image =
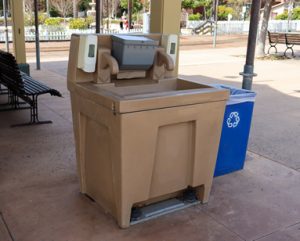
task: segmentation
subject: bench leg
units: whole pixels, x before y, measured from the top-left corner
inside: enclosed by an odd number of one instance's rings
[[[17,108],[17,99],[16,95],[11,91],[9,90],[8,89],[6,93],[2,92],[1,94],[6,94],[7,96],[7,102],[3,104],[0,105],[3,107],[5,108],[1,108],[1,111],[3,111],[16,110]]]
[[[271,48],[275,48],[275,54],[277,54],[277,49],[276,44],[274,45],[270,44],[270,46],[267,53],[269,54],[269,53],[271,49]]]
[[[0,84],[0,95],[7,95],[8,93],[8,89],[1,87],[4,86]]]
[[[9,90],[8,91],[8,100],[7,105],[10,105],[11,106],[11,110],[16,110],[21,107],[20,106],[19,100],[16,94],[13,92]]]
[[[290,45],[287,44],[286,47],[286,49],[284,53],[284,56],[287,57],[287,55],[286,54],[289,49],[290,49],[292,53],[292,57],[295,57],[293,49],[294,44]]]
[[[13,127],[28,126],[32,125],[49,124],[53,123],[51,122],[53,121],[40,121],[38,117],[38,100],[37,102],[38,96],[34,95],[32,97],[33,102],[30,108],[30,122],[28,123],[18,124],[10,126]]]
[[[25,102],[21,102],[17,96],[17,95],[12,92],[13,91],[8,90],[7,93],[7,103],[1,104],[0,105],[0,112],[10,111],[14,111],[22,109],[28,109],[32,107]]]

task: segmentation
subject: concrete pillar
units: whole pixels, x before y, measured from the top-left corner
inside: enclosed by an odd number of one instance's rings
[[[151,9],[150,32],[152,33],[175,34],[179,34],[180,32],[181,7],[181,0],[152,0],[151,3]]]
[[[177,55],[177,59],[175,65],[174,73],[178,76],[179,48],[179,37],[180,31],[181,9],[181,4],[182,0],[152,0],[151,3],[150,27],[150,32],[152,33],[173,34],[177,34],[178,36]]]
[[[23,5],[23,1],[21,0],[15,1],[17,0],[10,0],[11,10],[13,22],[13,40],[15,57],[16,59],[18,64],[26,64],[25,39],[24,32],[24,20]]]

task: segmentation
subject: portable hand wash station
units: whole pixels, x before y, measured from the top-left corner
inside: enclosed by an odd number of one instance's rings
[[[225,106],[228,96],[228,91],[177,78],[174,70],[176,66],[178,40],[176,35],[153,35],[72,35],[68,72],[68,86],[71,96],[78,168],[82,193],[86,194],[116,218],[120,227],[125,228],[132,224],[200,202],[207,202],[211,188]]]

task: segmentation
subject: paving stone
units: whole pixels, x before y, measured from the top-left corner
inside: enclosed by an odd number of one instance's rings
[[[120,240],[150,240],[154,240],[161,241],[165,240],[180,241],[220,241],[242,241],[239,237],[211,218],[198,208],[193,207],[144,223],[133,226],[125,230],[120,229],[109,214],[105,214],[101,208],[83,195],[78,192],[78,182],[62,181],[59,185],[40,183],[33,186],[17,189],[12,192],[2,193],[4,196],[4,203],[1,204],[5,211],[9,226],[15,236],[15,240],[29,241],[42,240],[61,241],[70,240],[74,241],[91,240],[115,241]]]
[[[273,233],[257,240],[258,241],[299,241],[300,233],[300,223],[296,224]]]
[[[213,217],[225,226],[246,240],[253,240],[282,228],[293,224],[300,221],[300,189],[298,188],[300,184],[300,173],[296,171],[254,154],[249,153],[251,160],[247,161],[245,169],[241,171],[228,175],[215,178],[211,197],[208,204],[204,209],[207,214]]]
[[[4,222],[3,217],[0,212],[0,241],[12,241],[6,226]]]

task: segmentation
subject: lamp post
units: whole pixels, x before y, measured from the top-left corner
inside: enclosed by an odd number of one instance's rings
[[[37,0],[34,0],[34,8],[35,24],[35,35],[36,51],[36,62],[37,70],[40,70],[40,50],[39,33],[39,28],[38,11],[38,4]]]
[[[102,14],[101,15],[102,7],[102,0],[96,0],[96,4],[94,0],[91,2],[95,3],[95,8],[96,14],[95,12],[96,24],[96,33],[100,33],[101,26],[101,22]]]
[[[8,18],[7,13],[7,0],[3,0],[3,8],[4,16],[5,32],[5,39],[6,51],[9,52],[9,40],[8,29],[7,16]]]
[[[49,4],[49,0],[46,0],[46,12],[48,17],[50,17]]]
[[[216,47],[217,33],[217,29],[218,13],[218,6],[219,2],[218,0],[214,0],[213,3],[213,13],[214,29],[213,41],[213,45],[214,49]]]
[[[128,0],[128,31],[132,30],[131,29],[132,21],[132,0]]]
[[[254,65],[255,51],[257,36],[259,20],[259,14],[260,10],[261,2],[260,0],[254,0],[252,1],[251,12],[250,23],[248,39],[247,49],[246,62],[244,66],[244,71],[239,74],[243,76],[243,80],[242,87],[244,89],[250,90],[252,89],[252,85],[253,77],[257,75],[254,72]]]

